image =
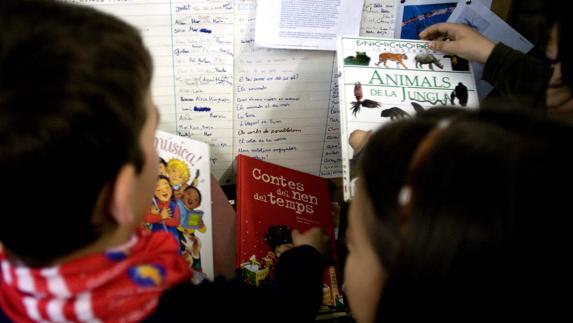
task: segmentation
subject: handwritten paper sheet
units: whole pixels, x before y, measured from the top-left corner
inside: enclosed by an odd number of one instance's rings
[[[331,177],[340,176],[340,156],[338,111],[330,99],[333,93],[332,86],[336,83],[332,79],[335,57],[333,52],[260,48],[253,46],[256,20],[256,0],[238,0],[236,10],[236,31],[235,48],[236,57],[235,76],[235,144],[237,152],[313,174]]]
[[[335,50],[337,36],[342,35],[357,36],[359,32],[360,21],[364,0],[258,0],[255,41],[258,46],[277,48],[287,48],[327,50]]]
[[[365,0],[360,29],[360,36],[367,37],[385,37],[390,38],[394,36],[395,21],[396,15],[396,2],[400,0]]]
[[[233,130],[233,1],[197,1],[121,0],[73,0],[72,2],[89,5],[119,17],[139,28],[154,61],[154,73],[151,89],[153,97],[159,109],[161,117],[160,129],[186,136],[211,144],[212,171],[217,178],[221,177],[234,158],[232,142]]]
[[[340,143],[337,102],[335,84],[331,77],[335,66],[333,52],[257,49],[253,46],[256,9],[256,0],[223,1],[219,0],[68,0],[77,3],[91,6],[120,17],[139,28],[154,60],[154,74],[151,90],[161,115],[160,129],[209,143],[211,147],[212,173],[223,184],[231,183],[234,178],[232,163],[238,152],[302,171],[327,177],[336,177],[341,175]]]
[[[212,171],[219,179],[234,159],[232,144],[233,130],[232,104],[233,98],[233,77],[234,55],[233,50],[234,24],[233,5],[232,1],[170,1],[172,13],[170,18],[172,28],[173,64],[175,83],[174,89],[177,133],[198,140],[209,143],[211,147]]]

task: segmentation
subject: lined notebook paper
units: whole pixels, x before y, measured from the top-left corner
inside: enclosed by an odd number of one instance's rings
[[[209,143],[211,147],[212,172],[222,185],[234,180],[233,161],[235,156],[240,153],[308,173],[325,177],[341,177],[340,127],[338,104],[338,85],[334,52],[271,49],[254,47],[254,31],[256,20],[256,0],[223,1],[219,0],[67,0],[72,2],[90,6],[120,17],[139,28],[154,60],[154,74],[151,91],[161,115],[160,129]],[[392,31],[393,18],[391,14],[394,0],[366,0],[361,34],[384,36]]]

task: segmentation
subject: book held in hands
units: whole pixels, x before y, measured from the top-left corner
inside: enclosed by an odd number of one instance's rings
[[[244,279],[250,284],[258,286],[272,282],[275,277],[274,269],[281,254],[293,247],[290,231],[296,229],[303,233],[312,227],[320,227],[329,237],[330,249],[334,251],[334,242],[333,219],[329,197],[328,183],[326,179],[262,161],[240,154],[237,158],[237,241],[236,266],[241,269]],[[323,277],[323,309],[334,309],[343,305],[342,294],[339,287],[336,265],[330,265],[325,269]],[[335,261],[335,255],[333,251],[331,258]]]
[[[351,147],[349,139],[353,132],[362,133],[374,130],[389,121],[411,118],[417,113],[435,106],[446,106],[464,108],[477,108],[479,104],[477,92],[471,65],[464,59],[435,51],[429,48],[429,42],[425,41],[383,38],[341,37],[338,42],[337,57],[339,74],[341,142],[342,147],[343,185],[344,199],[348,200],[352,198],[351,182],[356,176],[351,166],[356,147]]]

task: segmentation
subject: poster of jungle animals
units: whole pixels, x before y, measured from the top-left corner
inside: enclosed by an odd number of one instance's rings
[[[146,229],[152,232],[165,231],[172,235],[177,242],[181,256],[188,262],[190,269],[193,273],[193,282],[198,283],[205,278],[213,279],[213,256],[210,169],[209,146],[205,143],[174,135],[161,131],[157,131],[155,139],[155,146],[160,157],[159,174],[151,204],[144,218]]]
[[[417,40],[420,32],[431,25],[442,22],[446,22],[458,4],[457,0],[410,0],[399,2],[397,9],[397,13],[395,31],[396,38]]]
[[[349,142],[350,135],[356,130],[366,132],[374,130],[386,122],[408,118],[433,106],[447,106],[463,108],[477,108],[479,104],[473,72],[471,66],[466,60],[429,49],[426,41],[383,38],[341,37],[337,53],[340,74],[339,78],[343,172],[344,193],[346,201],[351,198],[350,180],[353,176],[351,167],[354,151]],[[362,62],[370,61],[368,65],[362,64],[355,64],[346,59],[350,56],[358,57],[359,52]]]

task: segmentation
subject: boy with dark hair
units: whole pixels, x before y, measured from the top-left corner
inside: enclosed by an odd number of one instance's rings
[[[158,174],[159,162],[153,143],[158,117],[150,92],[152,61],[137,31],[124,22],[86,7],[46,0],[2,0],[0,6],[0,167],[5,170],[3,180],[11,186],[5,197],[0,235],[3,248],[0,252],[0,318],[16,321],[175,321],[201,318],[220,321],[226,317],[252,317],[247,305],[260,305],[261,319],[278,308],[289,308],[284,320],[311,319],[320,303],[322,256],[317,250],[324,251],[325,243],[317,229],[303,234],[293,233],[294,244],[299,246],[282,257],[283,275],[276,291],[249,289],[238,283],[221,280],[196,286],[190,284],[191,275],[184,260],[179,257],[176,241],[166,232],[146,234],[138,230],[151,200]],[[34,184],[50,187],[44,193],[32,196],[26,193]],[[215,312],[199,311],[215,301],[228,310]],[[304,272],[296,271],[296,262],[308,262]]]

